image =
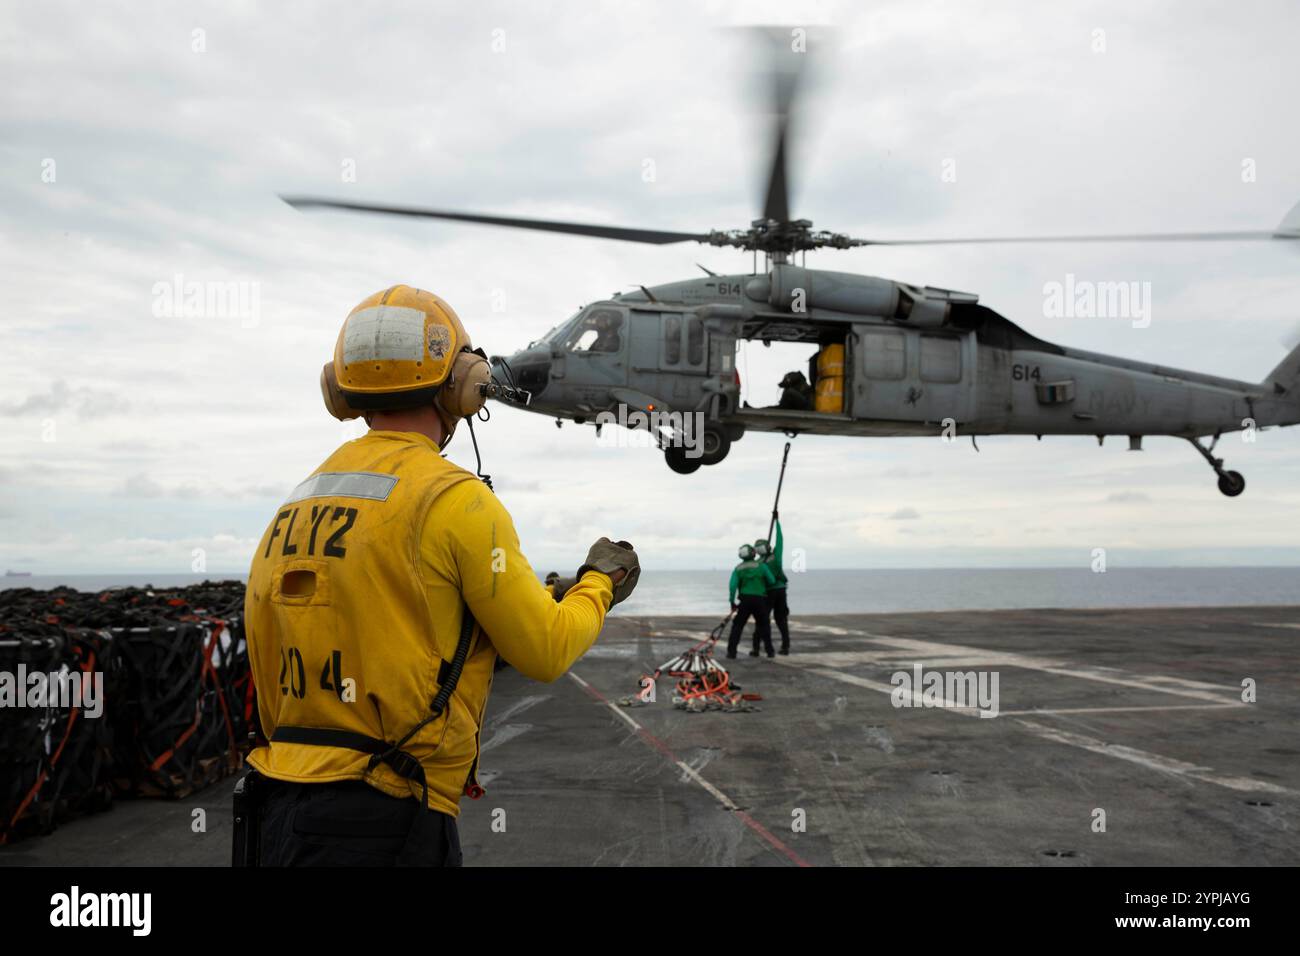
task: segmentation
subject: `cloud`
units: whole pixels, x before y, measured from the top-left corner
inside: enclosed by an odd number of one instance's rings
[[[0,162],[0,279],[3,283],[0,461],[8,509],[0,566],[29,555],[46,567],[115,568],[128,540],[161,541],[160,563],[189,566],[185,545],[225,528],[224,554],[252,548],[278,502],[351,434],[322,412],[316,379],[350,307],[398,280],[433,289],[454,305],[483,349],[506,355],[611,291],[698,277],[697,261],[721,273],[748,273],[748,254],[688,244],[660,247],[429,222],[293,211],[276,197],[286,191],[694,231],[745,226],[760,212],[766,120],[745,96],[749,54],[724,28],[766,15],[742,5],[671,3],[600,8],[559,23],[550,9],[489,1],[472,7],[373,11],[343,2],[316,7],[215,5],[194,11],[122,4],[19,4],[8,21]],[[823,228],[865,237],[1270,227],[1296,200],[1284,171],[1300,153],[1300,126],[1278,123],[1300,78],[1293,47],[1300,11],[1265,2],[1245,21],[1230,7],[1172,21],[1165,10],[1097,3],[1063,13],[1031,3],[934,6],[884,0],[865,13],[847,2],[818,8],[836,27],[791,148],[793,210]],[[1122,542],[1151,554],[1198,554],[1211,545],[1270,555],[1296,550],[1288,530],[1300,525],[1300,435],[1279,429],[1224,453],[1251,486],[1230,504],[1181,440],[1149,438],[1142,456],[1122,457],[1086,438],[981,437],[976,455],[967,441],[801,436],[794,440],[780,507],[787,539],[824,567],[876,562],[949,563],[966,537],[1005,565]],[[869,248],[809,254],[808,266],[970,291],[1033,333],[1069,346],[1256,381],[1279,361],[1300,294],[1293,249],[1187,244]],[[633,539],[647,568],[730,565],[736,544],[766,533],[784,437],[748,432],[720,465],[676,476],[653,449],[600,449],[591,430],[496,406],[478,441],[529,557],[540,566],[574,567],[599,534]],[[1152,326],[1044,317],[1042,284],[1068,275],[1152,281]],[[257,282],[258,315],[155,316],[153,289],[178,275],[202,283]],[[789,354],[755,345],[736,358],[746,388],[779,380]],[[475,458],[462,432],[448,457],[471,469]],[[1107,24],[1108,52],[1089,49],[1096,24]],[[1257,160],[1258,182],[1241,182],[1239,160]],[[57,441],[43,440],[40,418],[57,419]],[[191,48],[194,26],[206,29],[206,53]],[[57,161],[57,180],[42,182],[44,159]],[[1243,321],[1243,334],[1225,334],[1224,316]],[[955,160],[956,181],[941,178],[945,158]],[[1016,529],[1035,526],[1033,551]]]
[[[43,392],[33,393],[18,402],[0,404],[0,415],[11,417],[30,416],[52,416],[67,410],[81,418],[92,419],[129,412],[132,404],[120,394],[111,389],[79,387],[73,388],[61,379],[57,379]]]
[[[121,497],[138,498],[161,498],[167,493],[163,487],[147,475],[137,474],[128,477],[123,483],[118,493]]]

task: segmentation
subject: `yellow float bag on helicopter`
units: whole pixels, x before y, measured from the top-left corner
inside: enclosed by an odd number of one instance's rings
[[[843,344],[829,344],[822,347],[817,356],[817,376],[815,391],[814,409],[818,412],[843,413],[844,408],[844,370],[845,348]]]
[[[556,680],[596,640],[613,595],[609,577],[591,570],[557,604],[524,558],[508,511],[475,476],[441,457],[435,443],[419,434],[375,431],[342,446],[290,495],[262,536],[250,570],[245,611],[248,646],[262,729],[269,743],[254,750],[248,761],[267,777],[302,783],[361,780],[394,797],[427,795],[428,807],[456,816],[461,793],[482,793],[476,778],[480,726],[498,653],[528,678]],[[453,665],[467,612],[475,622],[458,678],[441,714],[403,741],[427,716]],[[400,761],[378,762],[384,746],[399,743],[415,773],[399,773]]]

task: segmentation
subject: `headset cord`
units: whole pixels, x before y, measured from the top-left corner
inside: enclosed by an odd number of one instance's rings
[[[499,357],[499,360],[507,376],[510,385],[515,388],[519,388],[512,371],[507,361],[504,357]]]
[[[494,491],[491,476],[483,473],[481,468],[482,462],[473,424],[473,416],[469,416],[466,420],[470,433],[476,459],[476,474],[487,486],[490,490]]]

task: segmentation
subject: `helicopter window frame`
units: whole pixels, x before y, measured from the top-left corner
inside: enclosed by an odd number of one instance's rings
[[[624,332],[627,327],[627,312],[610,305],[599,305],[590,307],[572,320],[563,341],[563,350],[569,354],[587,356],[617,356],[623,353],[626,341]],[[599,331],[595,328],[594,320],[603,313],[616,318],[617,322],[612,331],[617,340],[617,347],[612,349],[596,349],[592,347],[599,341]],[[588,340],[587,344],[583,345],[584,340]]]
[[[661,363],[664,368],[675,371],[706,372],[708,359],[707,336],[703,319],[691,312],[671,312],[665,311],[660,313],[662,321],[661,332]]]
[[[880,328],[863,330],[859,333],[864,377],[879,381],[900,381],[906,377],[908,364],[908,335],[902,330]]]
[[[691,315],[686,318],[686,338],[687,364],[693,368],[699,368],[705,364],[707,357],[705,345],[705,333],[703,321],[698,315]]]
[[[566,347],[568,335],[582,314],[580,310],[559,323],[540,338],[530,343],[530,347],[544,343],[560,347]]]
[[[663,313],[663,360],[665,365],[674,366],[680,366],[682,357],[682,316],[678,313]]]
[[[933,384],[961,384],[964,374],[962,339],[956,336],[928,333],[921,333],[918,360],[919,377],[921,381]]]

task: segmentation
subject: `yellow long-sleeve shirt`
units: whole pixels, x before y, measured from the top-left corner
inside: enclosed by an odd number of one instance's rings
[[[289,497],[264,534],[251,567],[246,602],[246,629],[263,730],[271,742],[249,756],[260,772],[285,781],[316,782],[361,779],[394,796],[419,795],[420,787],[382,763],[369,770],[369,754],[348,748],[275,740],[280,728],[325,728],[395,742],[426,717],[457,646],[465,605],[477,623],[473,645],[445,712],[402,746],[424,766],[430,808],[455,815],[463,789],[475,785],[480,729],[497,654],[529,678],[550,682],[560,676],[596,641],[613,596],[609,577],[591,571],[557,604],[522,554],[512,520],[501,502],[475,476],[442,458],[434,442],[419,434],[374,431],[339,448]]]

